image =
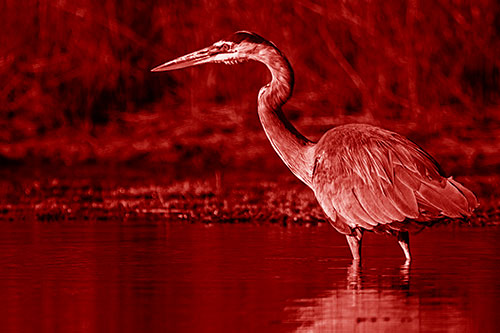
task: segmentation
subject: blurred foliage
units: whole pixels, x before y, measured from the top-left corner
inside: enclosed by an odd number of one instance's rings
[[[254,165],[280,168],[280,163],[266,141],[255,112],[257,91],[269,76],[261,65],[252,63],[235,66],[210,65],[168,73],[149,73],[150,69],[163,62],[205,46],[238,30],[254,31],[273,41],[287,56],[295,69],[296,87],[294,96],[284,109],[296,126],[313,139],[332,126],[348,122],[369,122],[404,134],[420,144],[439,160],[448,171],[462,173],[498,171],[500,160],[498,141],[500,134],[500,5],[494,0],[468,1],[317,1],[313,0],[256,2],[247,0],[217,1],[121,1],[111,0],[91,1],[7,0],[0,4],[0,46],[0,156],[3,161],[40,161],[70,164],[92,161],[130,162],[137,161],[190,165],[196,169]]]

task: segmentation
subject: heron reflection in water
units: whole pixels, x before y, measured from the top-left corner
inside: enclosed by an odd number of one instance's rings
[[[450,290],[442,290],[441,299],[446,305],[446,311],[435,306],[436,300],[429,299],[424,293],[420,293],[418,288],[422,281],[422,276],[412,276],[410,272],[410,263],[408,262],[398,267],[385,267],[380,275],[380,270],[364,269],[355,260],[351,265],[347,267],[345,285],[341,283],[333,283],[330,289],[322,292],[315,297],[291,300],[284,310],[288,318],[287,322],[297,324],[296,332],[422,332],[439,330],[446,331],[466,331],[468,326],[466,313],[460,303],[453,302],[445,296]],[[412,286],[412,278],[416,278],[417,286]]]
[[[436,161],[419,146],[397,133],[366,124],[351,124],[335,127],[327,132],[316,142],[307,139],[285,117],[282,107],[291,96],[294,82],[294,75],[290,64],[282,52],[271,42],[254,33],[241,31],[208,47],[165,63],[153,69],[153,72],[173,70],[206,63],[235,64],[250,60],[258,61],[266,65],[272,75],[272,81],[260,89],[258,96],[258,114],[265,132],[273,148],[294,175],[313,190],[318,201],[333,227],[346,236],[353,258],[358,261],[361,257],[361,244],[364,230],[386,233],[396,236],[407,260],[411,259],[409,243],[409,231],[422,229],[445,217],[458,218],[470,216],[479,203],[472,192],[452,178],[446,178]]]

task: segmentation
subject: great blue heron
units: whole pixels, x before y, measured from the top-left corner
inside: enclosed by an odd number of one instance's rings
[[[426,226],[444,217],[457,218],[469,216],[478,204],[474,194],[452,178],[446,178],[435,160],[420,147],[399,134],[366,124],[351,124],[334,127],[323,135],[317,143],[306,138],[287,120],[281,108],[291,96],[294,82],[293,72],[290,63],[276,46],[255,33],[241,31],[208,47],[165,63],[153,69],[153,72],[172,70],[207,63],[235,64],[248,60],[259,61],[266,65],[272,75],[272,81],[260,89],[258,96],[258,114],[265,132],[274,149],[293,174],[311,188],[333,227],[346,236],[353,258],[358,261],[361,257],[361,243],[364,230],[387,232],[396,236],[407,260],[411,259],[409,244],[409,230]]]

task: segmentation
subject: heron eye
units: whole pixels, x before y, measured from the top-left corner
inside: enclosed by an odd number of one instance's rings
[[[229,46],[228,44],[224,44],[220,47],[220,51],[225,52],[227,52],[229,50]]]

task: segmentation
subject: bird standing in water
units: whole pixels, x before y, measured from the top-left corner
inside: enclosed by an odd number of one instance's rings
[[[272,75],[272,80],[260,89],[258,96],[258,114],[265,132],[274,149],[293,174],[313,190],[318,201],[333,227],[346,236],[353,258],[358,261],[361,257],[361,243],[364,230],[386,233],[396,236],[407,260],[411,259],[409,244],[409,230],[420,229],[444,217],[459,218],[470,216],[478,204],[474,194],[452,178],[446,178],[435,160],[419,146],[399,134],[366,124],[351,124],[335,127],[327,132],[316,142],[307,139],[285,117],[282,107],[291,96],[294,82],[293,72],[290,63],[276,46],[255,33],[241,31],[208,47],[165,63],[153,69],[153,72],[173,70],[206,63],[234,64],[249,60],[257,61],[266,65]]]

